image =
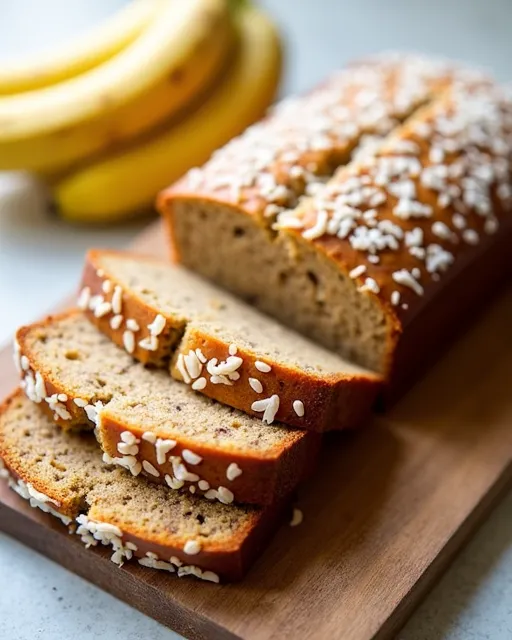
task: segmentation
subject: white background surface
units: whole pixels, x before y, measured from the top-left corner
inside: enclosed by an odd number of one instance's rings
[[[264,0],[284,29],[288,47],[288,66],[284,92],[303,90],[354,56],[390,48],[413,49],[445,54],[492,67],[499,78],[512,81],[512,0]],[[75,288],[85,250],[91,245],[118,247],[125,245],[144,224],[140,222],[109,230],[71,228],[49,213],[44,192],[27,188],[27,179],[0,174],[0,342],[9,339],[16,326],[42,314]],[[175,634],[0,533],[0,640],[114,639],[175,639]],[[512,495],[508,495],[399,635],[402,640],[512,638]],[[123,0],[45,0],[0,0],[0,58],[44,47],[59,38],[88,27],[123,4]]]

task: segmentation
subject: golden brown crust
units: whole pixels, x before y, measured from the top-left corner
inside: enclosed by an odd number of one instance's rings
[[[240,377],[230,385],[212,383],[212,377],[206,370],[201,373],[207,385],[200,392],[211,398],[260,418],[263,413],[252,408],[254,402],[275,395],[279,397],[279,407],[275,416],[276,421],[309,431],[322,432],[344,428],[352,428],[368,417],[382,382],[379,376],[370,374],[324,374],[289,367],[266,357],[265,362],[271,364],[271,371],[263,372],[257,368],[258,356],[244,347],[237,347],[237,356],[243,359],[243,364],[236,370]],[[199,349],[207,360],[225,361],[229,355],[229,345],[214,335],[192,326],[186,332],[172,361],[171,373],[177,380],[184,380],[177,366],[177,361],[180,356]],[[257,393],[250,384],[250,380],[260,382],[263,391]],[[297,401],[302,403],[303,414],[293,408]]]
[[[122,533],[121,540],[124,546],[129,542],[137,548],[133,550],[133,558],[144,559],[155,553],[159,560],[171,564],[175,573],[182,566],[192,566],[201,570],[195,574],[193,570],[190,574],[200,577],[203,572],[214,572],[220,582],[234,582],[242,579],[260,554],[280,525],[286,521],[289,512],[288,501],[281,501],[265,508],[264,512],[257,512],[250,518],[245,527],[239,527],[231,539],[204,545],[200,552],[192,555],[183,552],[187,539],[169,534],[156,536],[142,526],[138,526],[123,521],[122,517],[104,513],[100,507],[93,506],[88,509],[87,518],[94,523],[105,523],[119,528]],[[19,459],[11,458],[2,451],[0,458],[4,460],[5,467],[14,482],[21,481],[59,503],[58,507],[52,503],[55,514],[49,513],[48,517],[63,516],[76,520],[85,507],[77,500],[68,498],[61,493],[50,490],[46,484],[28,473],[16,471]],[[209,576],[201,579],[215,582],[215,576]],[[77,527],[73,523],[71,531]]]
[[[412,55],[404,56],[389,55],[359,60],[322,83],[309,93],[296,99],[291,99],[247,132],[229,143],[199,170],[195,169],[158,195],[157,207],[163,215],[169,213],[173,199],[198,196],[235,207],[268,227],[280,208],[292,208],[315,180],[331,176],[336,168],[349,162],[351,154],[365,136],[385,136],[420,106],[439,94],[457,78],[469,77],[474,81],[482,81],[483,75],[451,61]],[[262,183],[257,178],[262,174],[273,179]],[[251,173],[250,180],[246,174],[248,166]]]
[[[343,428],[351,428],[360,423],[368,416],[382,381],[376,374],[326,374],[289,367],[273,359],[264,358],[271,367],[271,372],[263,373],[257,369],[258,355],[237,345],[237,356],[242,358],[243,364],[236,370],[240,377],[236,380],[230,380],[228,384],[214,384],[206,366],[202,368],[200,381],[205,387],[199,387],[197,381],[189,377],[185,379],[178,365],[178,360],[199,348],[207,360],[225,361],[229,356],[230,344],[205,329],[196,327],[193,320],[183,319],[150,305],[133,292],[122,287],[114,275],[103,268],[102,256],[130,256],[124,252],[91,250],[87,255],[81,291],[87,290],[91,296],[102,295],[105,301],[111,303],[114,287],[119,287],[122,292],[123,325],[117,330],[113,329],[110,323],[114,313],[108,312],[98,318],[94,311],[86,310],[87,317],[119,346],[123,347],[123,335],[128,317],[134,320],[141,329],[136,334],[135,344],[149,337],[147,326],[158,314],[165,318],[166,332],[173,331],[173,340],[159,341],[157,350],[152,352],[136,347],[131,355],[145,363],[149,362],[158,366],[165,366],[172,357],[170,372],[174,378],[192,385],[194,389],[211,398],[249,414],[261,418],[263,412],[252,410],[252,403],[275,394],[281,398],[275,420],[297,428],[319,432]],[[249,378],[257,380],[263,385],[263,392],[257,393],[250,385]],[[300,401],[304,406],[304,413],[294,410],[294,401]],[[104,294],[103,285],[105,281],[111,283],[112,289],[109,294]],[[183,336],[181,342],[176,341],[178,334]],[[150,258],[140,258],[150,262]]]
[[[123,542],[132,542],[138,547],[133,556],[143,559],[148,552],[156,554],[158,558],[168,562],[171,557],[176,558],[184,564],[197,566],[203,571],[212,571],[219,576],[221,582],[229,582],[241,580],[264,548],[280,525],[286,521],[289,515],[289,500],[281,500],[256,513],[250,518],[245,527],[239,527],[234,535],[221,543],[213,541],[204,546],[199,553],[192,555],[186,554],[183,549],[187,540],[170,534],[155,536],[142,528],[123,522],[122,518],[110,517],[107,520],[101,510],[93,506],[88,513],[90,517],[101,522],[108,522],[120,528],[123,533]]]
[[[121,434],[131,433],[137,440],[136,444],[138,451],[133,455],[140,464],[149,463],[153,468],[151,473],[142,468],[142,473],[151,481],[166,484],[171,477],[175,482],[172,458],[177,457],[184,462],[188,471],[198,476],[200,480],[187,481],[183,480],[180,484],[186,489],[192,487],[196,495],[212,495],[221,488],[227,489],[238,503],[268,505],[291,492],[303,478],[311,474],[317,462],[321,439],[317,434],[297,432],[296,438],[292,432],[288,445],[263,451],[258,455],[245,455],[238,450],[221,449],[181,438],[172,449],[164,462],[159,462],[155,444],[144,439],[144,430],[120,422],[115,415],[109,415],[108,407],[103,411],[98,431],[98,436],[102,450],[112,458],[120,457],[118,446],[123,442]],[[183,455],[184,450],[192,451],[202,459],[197,465],[189,465]],[[235,477],[230,476],[229,469],[234,465],[242,472]],[[159,433],[151,431],[158,439]],[[161,440],[168,441],[163,434]]]
[[[107,252],[93,249],[88,251],[85,262],[80,289],[80,296],[86,289],[90,294],[83,300],[101,296],[102,301],[115,307],[112,303],[115,294],[116,286],[122,288],[122,302],[117,314],[114,308],[100,316],[86,304],[82,304],[81,308],[87,316],[101,331],[107,335],[119,346],[126,349],[127,345],[124,335],[128,331],[134,335],[134,350],[129,352],[133,357],[145,364],[152,364],[156,366],[165,366],[169,359],[170,352],[176,345],[184,329],[185,322],[174,316],[163,314],[165,318],[165,327],[156,337],[154,350],[150,349],[151,332],[149,328],[161,311],[145,302],[132,291],[123,288],[112,273],[106,274],[101,268],[101,256],[106,254],[113,255],[126,255],[122,252],[111,250]],[[130,319],[134,320],[141,329],[131,332],[127,325]],[[113,323],[113,319],[116,315],[119,319],[119,326]],[[104,288],[106,283],[109,283],[107,293]],[[150,259],[138,256],[140,260]]]
[[[31,351],[28,338],[61,318],[65,318],[76,312],[66,312],[18,330],[16,338],[18,346],[18,358],[25,394],[64,430],[95,429],[103,451],[117,464],[127,466],[127,461],[134,463],[129,467],[135,475],[143,473],[150,481],[164,483],[176,489],[190,485],[197,494],[209,494],[212,498],[251,504],[269,504],[293,490],[302,479],[310,474],[317,461],[321,439],[318,433],[290,430],[287,439],[279,445],[268,446],[259,450],[245,451],[239,447],[230,448],[217,444],[209,445],[176,432],[171,435],[176,447],[166,452],[165,461],[161,465],[157,459],[155,441],[160,438],[168,442],[170,438],[169,431],[159,434],[157,429],[151,429],[150,441],[143,438],[144,431],[137,423],[129,422],[112,412],[108,405],[97,404],[97,398],[86,393],[77,394],[59,379],[58,373],[39,361]],[[203,458],[199,465],[189,466],[186,460],[180,460],[190,472],[200,477],[192,481],[177,482],[173,475],[172,458],[180,458],[184,448]],[[132,434],[132,440],[137,440],[136,446],[128,461],[121,434]],[[227,473],[231,464],[242,470],[242,474],[230,480]],[[39,377],[44,384],[42,392],[34,382]],[[203,481],[209,485],[202,489],[198,481]],[[166,481],[166,476],[172,478],[171,482]]]
[[[203,571],[212,571],[223,581],[233,581],[241,579],[276,529],[288,515],[288,498],[283,499],[264,509],[256,510],[245,516],[246,524],[237,526],[231,537],[220,540],[213,539],[202,541],[200,552],[193,555],[185,553],[184,549],[187,539],[170,531],[158,534],[151,532],[151,526],[145,528],[142,523],[138,524],[123,519],[123,509],[109,508],[107,512],[85,489],[67,493],[65,489],[40,477],[34,468],[12,447],[4,436],[4,429],[0,428],[0,461],[8,474],[13,486],[20,484],[34,489],[45,497],[54,511],[53,516],[65,516],[75,521],[81,513],[87,515],[87,519],[95,523],[105,523],[119,528],[122,532],[121,539],[123,544],[132,543],[136,548],[131,547],[135,558],[147,558],[149,554],[156,554],[160,560],[169,563],[172,556],[176,572],[180,563],[201,568],[194,574],[200,577]],[[18,401],[22,392],[18,389],[0,405],[0,421],[7,419],[11,404]],[[215,581],[215,576],[206,575],[203,579]],[[38,429],[40,425],[34,424],[34,429]],[[74,524],[71,531],[77,529]]]
[[[69,312],[64,312],[60,314],[48,316],[41,322],[19,328],[16,333],[15,340],[16,357],[21,380],[21,386],[27,396],[41,407],[42,411],[64,430],[92,430],[95,425],[87,416],[85,409],[74,402],[75,396],[69,393],[69,389],[61,383],[56,373],[42,363],[37,361],[30,351],[27,338],[34,330],[43,329],[54,321],[67,316]],[[44,383],[43,393],[36,392],[34,382],[38,373],[42,376]],[[57,411],[50,406],[49,399],[56,396]],[[92,398],[84,398],[89,405]]]

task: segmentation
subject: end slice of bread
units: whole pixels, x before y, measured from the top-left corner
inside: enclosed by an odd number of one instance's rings
[[[367,416],[382,382],[380,377],[315,344],[192,273],[176,266],[123,252],[93,250],[88,253],[79,302],[90,320],[116,343],[140,361],[170,368],[171,375],[201,393],[271,423],[275,420],[297,427],[319,432],[356,426]]]
[[[17,335],[17,363],[22,375],[22,385],[29,398],[42,407],[64,429],[94,428],[107,461],[125,467],[134,475],[144,474],[151,480],[227,503],[235,501],[241,503],[268,504],[289,493],[305,475],[309,475],[316,462],[320,443],[319,434],[293,429],[279,424],[267,425],[257,419],[195,393],[186,385],[171,378],[165,371],[147,369],[103,335],[79,312],[69,312],[20,329]]]
[[[14,490],[32,505],[59,518],[81,537],[86,546],[109,545],[113,548],[112,560],[119,564],[132,559],[147,567],[164,570],[181,576],[190,575],[212,582],[239,580],[247,570],[286,513],[285,504],[262,509],[213,503],[188,494],[182,494],[131,476],[114,467],[105,465],[92,435],[62,431],[19,391],[8,398],[0,409],[0,478],[6,479]]]

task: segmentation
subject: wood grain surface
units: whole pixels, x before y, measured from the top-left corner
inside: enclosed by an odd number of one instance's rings
[[[391,638],[512,478],[512,290],[508,289],[414,389],[389,413],[378,417],[358,432],[328,436],[318,474],[301,490],[299,504],[306,516],[301,527],[282,529],[242,584],[217,586],[176,577],[129,564],[118,570],[103,550],[85,550],[80,542],[49,516],[31,508],[0,483],[0,528],[37,550],[189,638],[275,640]],[[136,248],[145,253],[163,256],[164,244],[160,228],[153,227],[139,239]],[[10,348],[0,352],[0,391],[4,396],[16,383]]]

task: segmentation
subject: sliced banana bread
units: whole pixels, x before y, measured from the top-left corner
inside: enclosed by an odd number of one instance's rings
[[[11,487],[32,505],[57,517],[79,535],[87,547],[102,544],[113,548],[112,561],[120,565],[133,558],[146,567],[165,570],[180,576],[193,575],[204,580],[215,582],[240,579],[247,570],[286,513],[285,504],[262,509],[212,503],[186,493],[179,493],[132,476],[102,462],[100,452],[92,435],[62,431],[19,391],[6,400],[0,409],[0,478],[7,479]]]
[[[208,499],[229,503],[235,500],[241,503],[268,504],[289,493],[315,465],[321,439],[317,434],[289,428],[280,424],[266,425],[261,421],[195,393],[186,385],[172,379],[165,371],[148,369],[136,362],[101,333],[79,312],[69,312],[20,329],[17,334],[16,359],[22,378],[22,386],[29,398],[40,405],[65,430],[95,428],[106,461],[128,468],[133,475],[145,474],[152,481],[164,483],[175,489],[187,488],[192,493],[204,494]]]
[[[495,84],[462,79],[463,75],[446,92],[405,121],[384,142],[347,166],[294,209],[278,212],[270,230],[255,214],[253,187],[238,188],[239,177],[231,178],[239,166],[251,185],[252,173],[234,162],[228,147],[190,181],[180,183],[160,196],[160,206],[167,220],[178,258],[187,266],[243,296],[284,323],[363,366],[406,383],[460,327],[465,318],[481,306],[484,296],[510,267],[505,251],[510,239],[512,130],[510,94]],[[292,169],[274,153],[276,165],[288,174]]]
[[[95,250],[88,253],[79,301],[88,317],[109,337],[139,360],[170,368],[172,376],[190,385],[194,390],[271,423],[275,420],[309,430],[322,431],[355,426],[368,415],[381,382],[380,378],[307,340],[192,273],[179,267],[127,253]]]

